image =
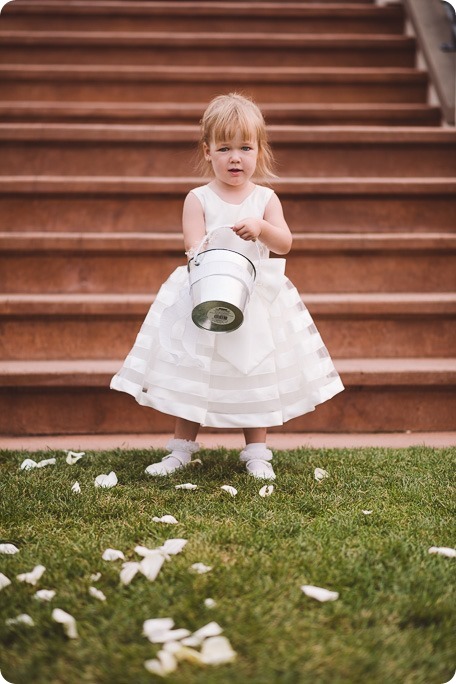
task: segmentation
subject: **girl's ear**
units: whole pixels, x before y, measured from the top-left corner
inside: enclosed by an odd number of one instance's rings
[[[205,143],[203,143],[203,151],[205,160],[210,162],[211,160],[210,152],[209,150],[209,146]]]

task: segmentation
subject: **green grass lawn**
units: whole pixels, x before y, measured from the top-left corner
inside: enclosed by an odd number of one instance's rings
[[[159,648],[141,635],[145,619],[172,616],[176,625],[193,631],[214,620],[220,624],[238,656],[232,664],[204,667],[184,661],[166,680],[174,684],[314,684],[443,684],[452,678],[456,668],[455,629],[455,559],[427,553],[430,546],[455,547],[454,484],[456,449],[414,448],[405,449],[299,450],[276,452],[275,466],[278,477],[272,497],[258,496],[262,483],[246,476],[234,450],[202,451],[203,463],[167,478],[153,479],[144,474],[145,467],[165,454],[158,451],[130,451],[90,452],[74,465],[66,465],[64,452],[45,452],[31,455],[34,460],[56,456],[58,464],[25,472],[18,468],[29,453],[1,452],[1,542],[13,542],[20,550],[14,555],[0,555],[0,570],[13,582],[0,592],[1,672],[12,684],[140,684],[162,680],[146,671],[144,661],[154,658]],[[141,560],[134,550],[136,544],[156,548],[172,537],[189,540],[182,552],[166,561],[154,583],[138,574],[127,587],[119,583],[121,561],[107,562],[100,557],[108,546],[123,551],[127,560]],[[75,617],[80,639],[70,641],[51,617],[53,608],[61,608]],[[304,595],[300,587],[307,583],[339,592],[339,600],[323,604]],[[40,564],[47,569],[35,587],[18,581],[15,577]],[[108,490],[94,488],[95,476],[114,470],[119,484]],[[6,625],[6,620],[28,612],[36,626]],[[33,595],[42,588],[58,591],[51,603],[40,603]],[[208,574],[192,574],[188,568],[197,561],[214,567]],[[151,520],[166,514],[176,516],[179,525],[165,525]],[[87,593],[90,585],[102,590],[108,599],[103,603]],[[315,467],[326,468],[330,477],[318,483],[314,478]],[[199,485],[196,491],[176,490],[174,485],[187,482]],[[226,483],[239,489],[235,498],[219,488]],[[203,600],[209,597],[216,601],[215,608],[206,608]],[[80,495],[70,491],[75,480],[82,486]],[[103,574],[95,584],[90,576],[98,571]]]

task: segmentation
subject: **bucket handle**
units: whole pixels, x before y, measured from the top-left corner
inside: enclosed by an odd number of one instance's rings
[[[232,229],[232,225],[226,225],[224,226],[220,226],[210,233],[204,235],[203,239],[200,242],[194,252],[194,258],[193,256],[195,266],[200,266],[200,262],[197,257],[200,256],[201,250],[205,243],[209,244],[211,234],[222,228],[228,228]],[[258,260],[260,263],[262,258],[261,253],[256,239],[250,242],[254,242],[257,249],[258,256]]]

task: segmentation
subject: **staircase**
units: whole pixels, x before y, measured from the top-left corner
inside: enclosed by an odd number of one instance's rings
[[[402,5],[377,6],[368,0],[303,2],[217,2],[130,0],[15,0],[4,7],[0,19],[0,434],[7,435],[147,433],[171,431],[173,419],[137,405],[131,397],[109,390],[109,381],[128,351],[158,287],[175,267],[184,263],[180,218],[183,199],[189,189],[201,183],[192,169],[200,116],[210,97],[233,89],[253,96],[266,115],[280,179],[274,184],[295,237],[286,272],[302,293],[347,388],[340,396],[276,431],[349,432],[454,431],[456,407],[455,319],[456,131],[441,124],[441,110],[428,102],[428,74],[416,67],[416,39],[406,34]]]

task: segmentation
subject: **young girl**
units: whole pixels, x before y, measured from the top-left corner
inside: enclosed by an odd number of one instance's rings
[[[248,473],[259,479],[271,480],[276,478],[271,462],[273,455],[266,445],[267,428],[287,421],[310,411],[342,390],[343,386],[317,330],[296,289],[284,275],[285,259],[268,259],[270,251],[280,255],[289,253],[293,238],[284,217],[280,200],[271,188],[253,183],[253,178],[272,179],[272,156],[267,141],[265,122],[259,108],[250,100],[237,94],[218,96],[210,103],[201,120],[201,160],[213,177],[209,183],[193,190],[186,197],[183,209],[183,232],[187,257],[192,258],[198,245],[222,226],[230,226],[237,241],[258,251],[261,257],[256,281],[240,327],[236,331],[219,333],[200,329],[192,322],[189,278],[186,266],[178,267],[160,289],[139,333],[134,346],[120,370],[111,381],[111,388],[129,393],[140,403],[176,417],[174,438],[168,444],[169,455],[146,469],[146,473],[155,476],[168,475],[186,466],[200,446],[195,442],[201,425],[218,428],[243,428],[246,446],[239,456]]]

